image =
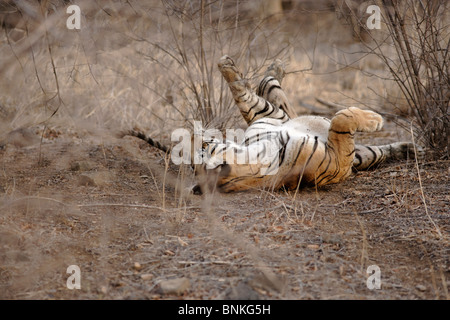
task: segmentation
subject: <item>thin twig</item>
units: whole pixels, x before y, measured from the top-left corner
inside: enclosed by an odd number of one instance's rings
[[[428,211],[428,210],[423,189],[418,161],[417,154],[416,144],[415,144],[413,131],[411,125],[411,130],[412,142],[414,149],[415,163],[417,171],[418,179],[420,188],[421,196],[424,206],[426,215],[431,222],[435,228],[440,238],[442,239],[442,234],[439,227],[436,224],[430,215]]]
[[[343,105],[328,101],[322,99],[318,97],[316,97],[315,100],[324,105],[332,109],[336,110],[340,110],[348,108],[348,107]]]
[[[88,207],[103,206],[118,207],[122,207],[141,208],[152,209],[156,209],[160,210],[165,211],[165,209],[161,207],[156,206],[152,206],[139,204],[133,204],[115,203],[92,203],[88,204],[80,204],[76,206],[79,207]]]
[[[178,264],[189,265],[228,265],[247,266],[252,266],[250,267],[256,266],[252,263],[245,263],[233,262],[218,260],[216,261],[177,261]]]

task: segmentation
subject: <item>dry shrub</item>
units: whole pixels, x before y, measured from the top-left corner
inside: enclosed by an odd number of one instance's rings
[[[248,14],[255,9],[251,1],[168,1],[102,1],[96,2],[79,0],[76,4],[80,6],[82,15],[81,30],[68,30],[65,25],[68,15],[65,10],[68,4],[62,1],[37,3],[22,2],[12,5],[16,15],[26,17],[16,29],[23,28],[24,37],[15,41],[9,37],[9,31],[4,33],[8,44],[2,47],[3,60],[0,64],[0,74],[9,80],[0,84],[0,89],[9,93],[0,99],[0,111],[5,124],[5,132],[38,124],[53,127],[57,125],[74,127],[99,135],[99,129],[129,128],[138,125],[156,138],[167,141],[167,135],[157,136],[161,132],[168,132],[173,128],[191,126],[193,120],[200,120],[204,125],[221,129],[242,121],[217,68],[217,62],[222,55],[229,54],[241,65],[249,68],[243,72],[250,78],[257,74],[276,57],[282,57],[290,44],[273,45],[280,42],[277,28],[266,27],[268,19],[262,19],[256,14]]]
[[[448,5],[446,0],[435,0],[415,1],[411,0],[399,1],[382,0],[379,4],[383,10],[383,23],[381,31],[373,30],[368,30],[362,19],[361,24],[372,36],[373,43],[367,46],[373,54],[379,57],[388,69],[393,80],[397,85],[406,101],[413,118],[411,124],[415,129],[418,140],[432,151],[434,158],[449,159],[450,116],[449,109],[450,92],[449,55],[450,35]]]
[[[248,6],[243,6],[241,1],[210,1],[206,0],[196,1],[187,0],[183,1],[163,1],[163,14],[166,18],[167,37],[160,39],[156,39],[151,35],[144,35],[138,39],[148,44],[146,49],[140,52],[143,57],[159,65],[165,74],[169,75],[172,84],[163,99],[170,106],[179,112],[186,121],[197,120],[202,121],[203,125],[220,129],[224,129],[240,119],[228,90],[217,69],[217,61],[225,54],[232,56],[238,64],[246,66],[244,74],[251,79],[256,74],[275,57],[283,54],[286,50],[287,46],[269,48],[269,43],[277,37],[277,30],[270,30],[264,27],[267,19],[260,19],[257,14],[255,18],[244,13],[249,10]],[[184,109],[173,100],[173,95],[178,95],[184,103]]]

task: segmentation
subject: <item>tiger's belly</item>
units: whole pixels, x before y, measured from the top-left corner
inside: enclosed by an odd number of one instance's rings
[[[314,116],[303,116],[286,122],[280,129],[280,136],[286,143],[280,151],[280,161],[279,170],[276,178],[278,188],[283,186],[289,189],[293,189],[303,186],[320,186],[325,184],[338,182],[346,178],[350,173],[347,167],[343,170],[336,161],[335,157],[331,156],[327,146],[328,134],[330,124],[330,120],[326,118]]]
[[[328,132],[330,125],[330,120],[324,117],[316,116],[300,116],[285,123],[283,126],[286,130],[310,136],[318,136],[320,140],[326,142],[328,137]]]
[[[245,189],[250,185],[255,187],[259,186],[272,187],[276,189],[284,186],[290,189],[305,185],[320,185],[325,184],[336,178],[335,164],[329,155],[326,144],[328,137],[328,132],[331,121],[323,117],[311,116],[302,116],[283,123],[275,119],[262,119],[257,121],[246,130],[244,142],[242,146],[251,149],[258,145],[263,146],[254,150],[271,150],[270,156],[264,158],[270,162],[264,161],[255,165],[245,164],[235,165],[230,168],[226,175],[219,178],[219,186],[223,191]]]

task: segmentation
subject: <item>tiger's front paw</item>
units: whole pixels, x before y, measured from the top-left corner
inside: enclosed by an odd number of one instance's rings
[[[226,81],[229,83],[238,81],[242,80],[242,74],[237,68],[234,62],[229,56],[225,55],[220,59],[218,63],[218,67]]]

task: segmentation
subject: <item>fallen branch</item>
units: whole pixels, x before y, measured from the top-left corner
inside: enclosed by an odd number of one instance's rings
[[[242,264],[244,263],[231,262],[219,260],[215,261],[178,261],[178,264],[189,265],[196,265],[194,264],[201,265],[212,265],[210,264],[217,265],[230,265],[249,266],[253,266],[255,265],[250,263]]]
[[[320,103],[336,111],[337,111],[348,108],[348,107],[343,105],[328,101],[322,99],[317,97],[315,97],[315,100]]]

